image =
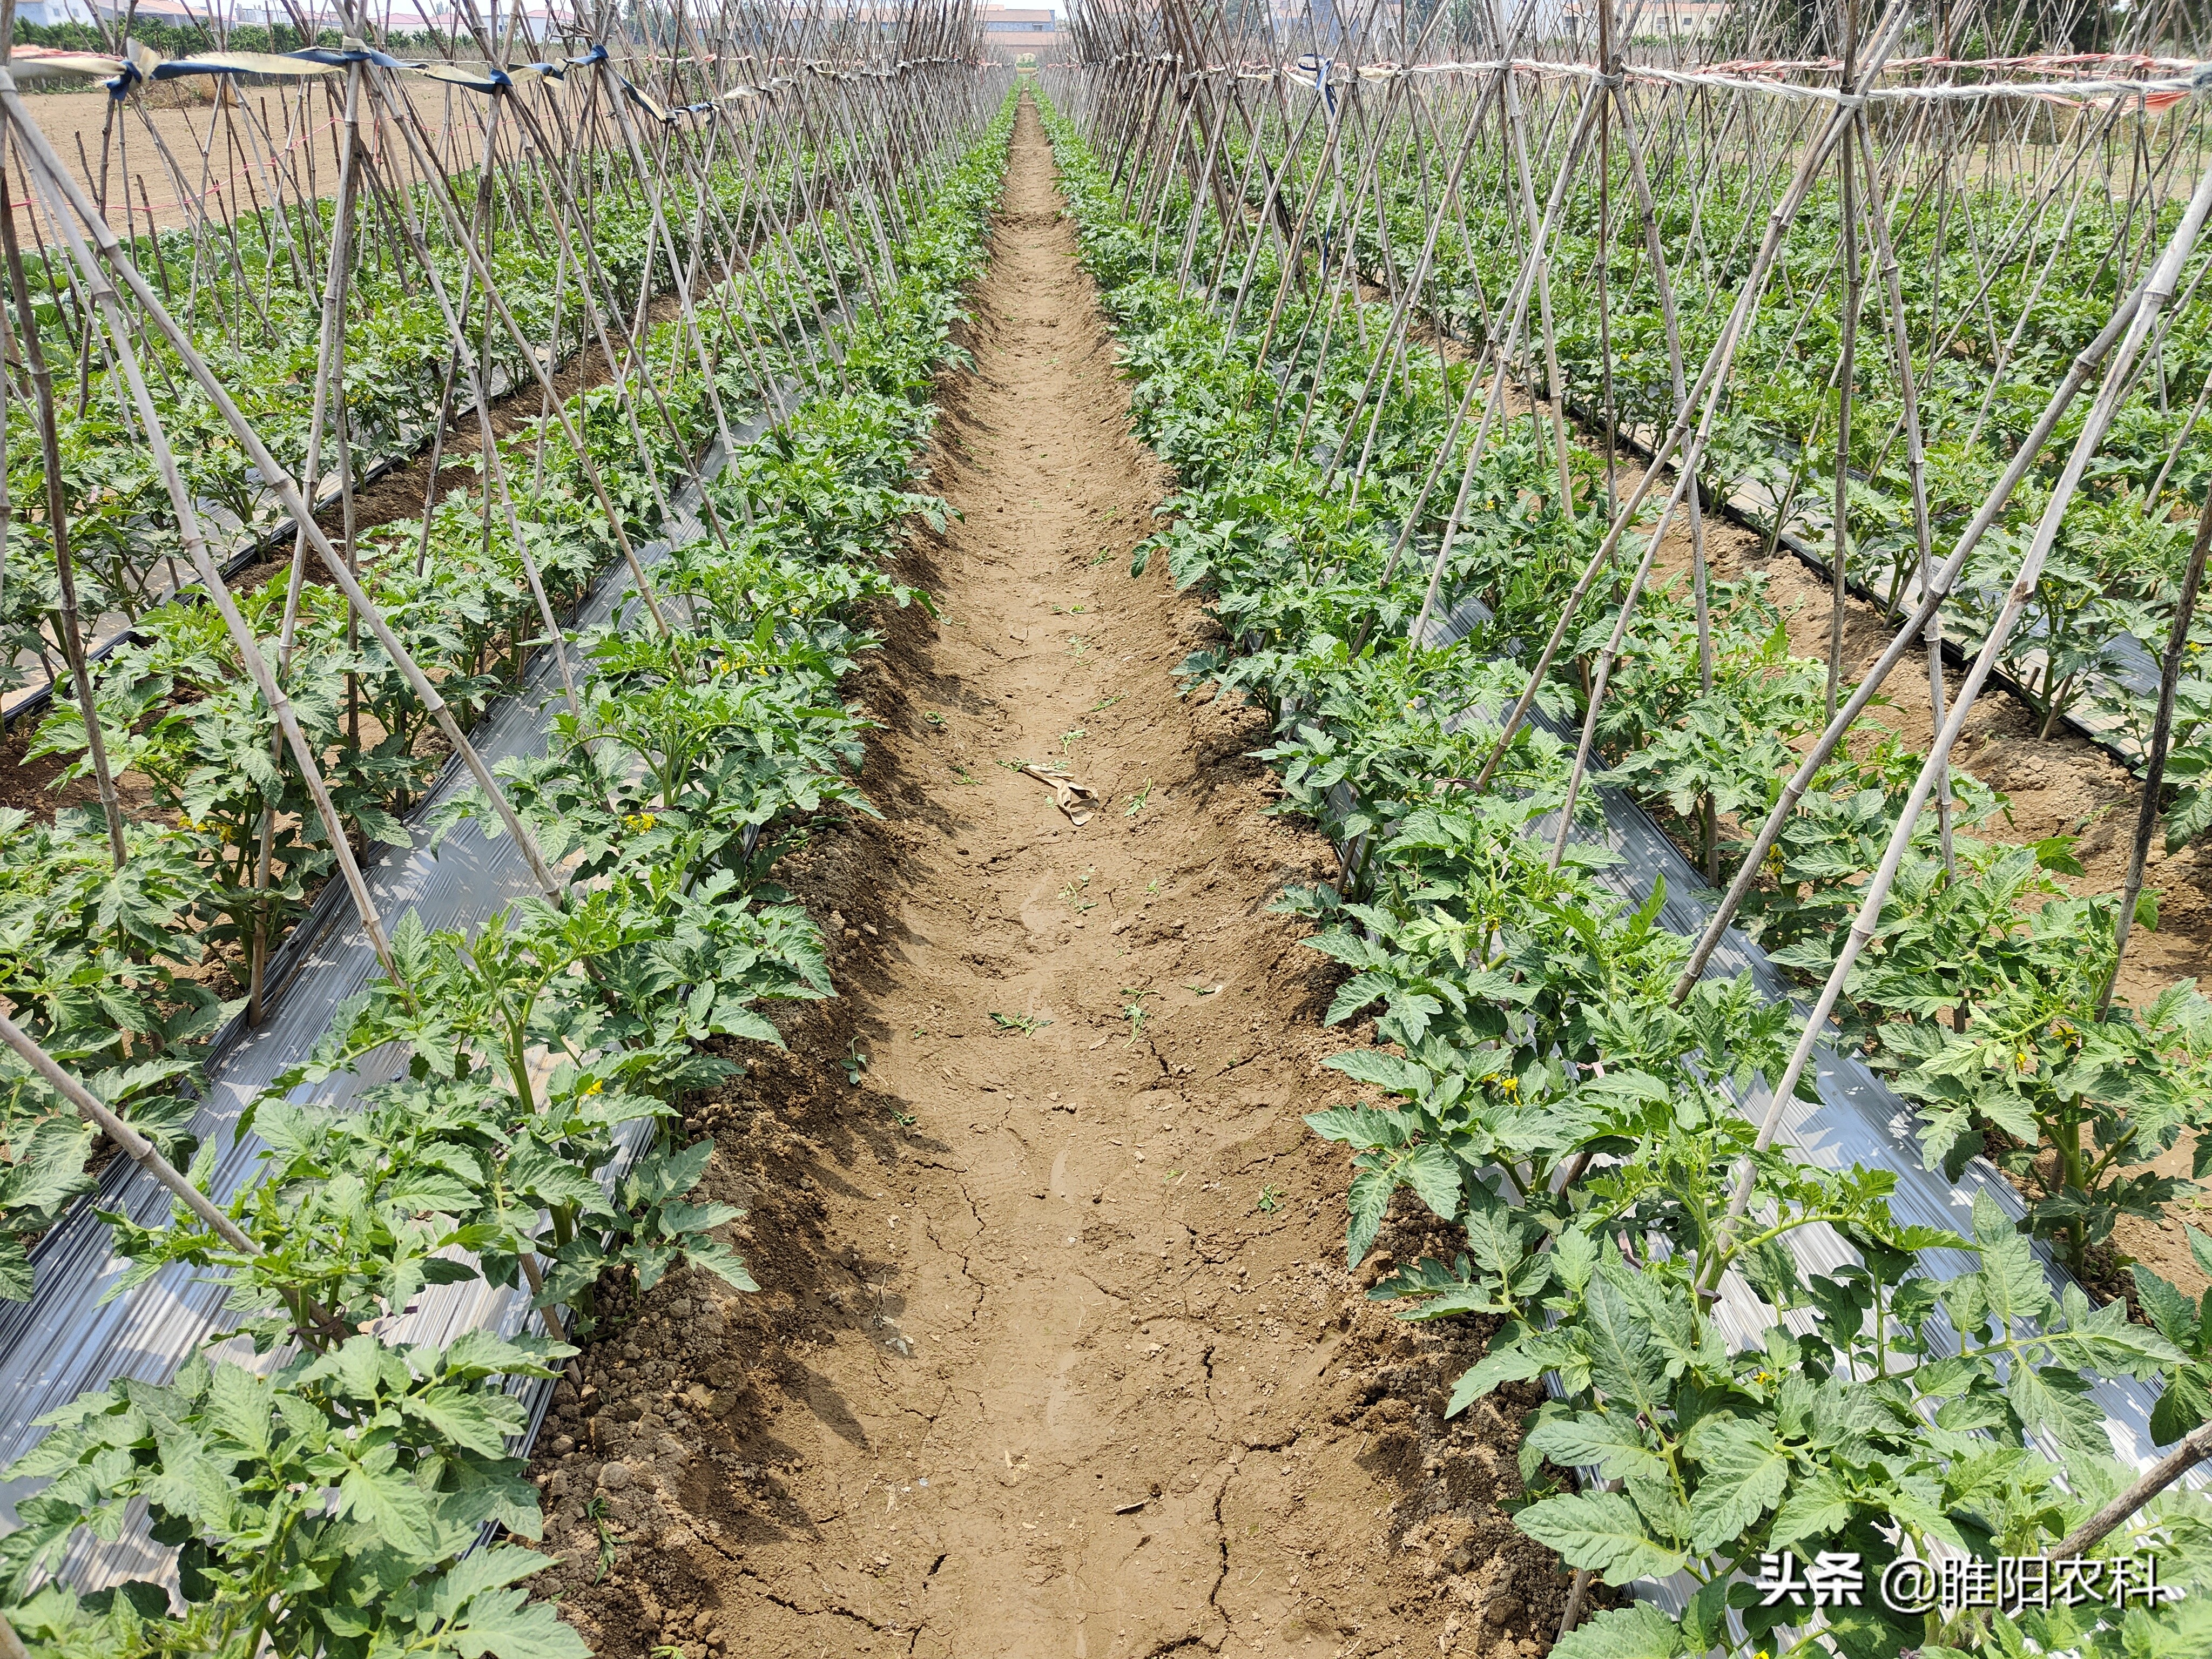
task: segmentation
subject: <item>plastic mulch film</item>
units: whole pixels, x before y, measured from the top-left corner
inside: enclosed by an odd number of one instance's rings
[[[226,580],[267,558],[289,557],[297,531],[289,516],[252,534],[225,503],[204,498],[194,501],[205,526],[229,540],[230,549],[218,559],[218,569]],[[351,480],[351,489],[359,493],[410,465],[428,447],[434,429],[427,418],[422,424],[380,440],[375,434],[356,439],[356,448],[375,456]],[[103,663],[137,635],[121,617],[112,616],[100,620],[85,642],[88,663]],[[56,682],[49,679],[0,699],[9,723],[40,712],[52,706]],[[485,373],[485,396],[495,402],[519,390],[526,378],[522,372],[505,364],[494,364]],[[340,504],[343,494],[334,472],[325,472],[325,483],[313,500],[317,515]],[[174,596],[167,584],[156,584],[151,600],[156,604]]]
[[[108,1164],[94,1192],[74,1206],[31,1251],[37,1291],[28,1304],[0,1304],[0,1468],[13,1463],[41,1437],[36,1419],[121,1376],[164,1382],[220,1328],[228,1281],[173,1267],[126,1296],[101,1299],[125,1267],[94,1210],[122,1211],[144,1224],[168,1213],[171,1195],[129,1159]],[[285,943],[286,963],[271,962],[270,984],[284,988],[263,1028],[248,1032],[236,1021],[216,1038],[207,1069],[207,1091],[189,1131],[217,1152],[210,1189],[220,1203],[256,1178],[262,1142],[234,1133],[241,1112],[278,1076],[307,1060],[326,1031],[333,1010],[367,987],[377,962],[340,884],[331,881]],[[410,846],[385,848],[362,870],[380,915],[391,923],[411,909],[427,928],[472,930],[535,889],[522,854],[510,840],[487,838],[475,822],[458,824],[432,849],[436,811],[472,786],[459,763],[451,763],[409,818]],[[512,1337],[532,1320],[528,1292],[475,1281],[423,1287],[412,1310],[380,1333],[394,1343],[447,1344],[472,1328]],[[550,653],[532,665],[520,692],[495,704],[470,736],[488,765],[543,753],[559,690]],[[147,1538],[142,1506],[118,1540],[104,1543],[80,1532],[58,1574],[86,1591],[131,1578],[173,1579],[173,1553]],[[362,1091],[397,1079],[407,1058],[394,1044],[366,1057],[355,1072],[301,1088],[293,1099],[334,1111],[349,1110]],[[625,562],[616,560],[601,574],[574,621],[578,630],[641,617]],[[623,1125],[602,1179],[611,1189],[651,1138],[651,1121]],[[550,1400],[552,1382],[540,1379],[519,1385],[532,1425],[509,1449],[524,1455]],[[672,541],[686,545],[707,533],[694,514],[701,495],[695,483],[678,495]],[[42,1482],[0,1483],[0,1529],[14,1522],[14,1504]],[[788,410],[755,416],[732,434],[741,446],[761,435]],[[718,440],[704,457],[700,477],[718,477],[726,460]],[[252,1364],[251,1345],[240,1339],[217,1350],[221,1358]],[[667,556],[670,539],[638,548],[647,568]]]
[[[1834,1170],[1857,1165],[1890,1172],[1897,1183],[1889,1200],[1899,1221],[1973,1236],[1972,1205],[1984,1195],[2015,1222],[2026,1216],[2026,1204],[2002,1174],[1984,1158],[1972,1158],[1955,1183],[1924,1166],[1917,1149],[1915,1111],[1856,1054],[1822,1046],[1816,1049],[1819,1100],[1787,1102],[1778,1140],[1806,1163]],[[1572,836],[1578,844],[1610,850],[1618,861],[1592,873],[1630,905],[1644,904],[1662,882],[1665,890],[1657,920],[1669,931],[1692,939],[1703,933],[1718,896],[1636,801],[1593,774],[1593,793],[1603,812],[1603,828],[1578,823]],[[2102,1412],[2115,1456],[2140,1467],[2154,1461],[2157,1447],[2148,1425],[2159,1393],[2155,1386],[2124,1377],[2094,1379],[2088,1395]],[[1802,1017],[1809,1009],[1757,944],[1731,927],[1704,970],[1708,979],[1732,979],[1746,974],[1770,1002],[1789,998]],[[1733,1346],[1756,1346],[1775,1316],[1735,1273],[1724,1279],[1712,1316]],[[1793,1231],[1785,1241],[1804,1272],[1825,1273],[1856,1261],[1856,1251],[1832,1229],[1820,1225]],[[1479,599],[1467,599],[1428,626],[1423,643],[1439,647],[1462,638],[1491,615]],[[1638,1594],[1679,1612],[1695,1585],[1686,1577],[1638,1584]],[[1975,1261],[1963,1251],[1932,1250],[1920,1255],[1928,1273],[1942,1280],[1971,1270]],[[2033,1243],[2056,1297],[2075,1281],[2045,1244]],[[1772,1098],[1761,1085],[1740,1101],[1747,1115],[1764,1115]],[[1577,734],[1532,708],[1528,717],[1571,744]],[[1547,841],[1556,831],[1556,814],[1531,823],[1528,833]],[[1940,1309],[1929,1326],[1938,1342],[1954,1336]],[[1809,1329],[1810,1316],[1784,1315],[1784,1325]],[[2185,1479],[2195,1486],[2209,1484],[2202,1466]]]

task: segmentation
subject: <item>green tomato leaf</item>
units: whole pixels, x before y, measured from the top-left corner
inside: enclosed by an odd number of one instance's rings
[[[34,1275],[32,1263],[21,1240],[12,1233],[0,1232],[0,1300],[21,1303],[32,1301],[34,1292]]]
[[[1579,1413],[1569,1417],[1551,1419],[1529,1433],[1526,1443],[1563,1468],[1594,1467],[1607,1480],[1623,1478],[1633,1471],[1661,1472],[1665,1467],[1661,1455],[1648,1445],[1642,1430],[1634,1422],[1616,1414],[1601,1411]]]
[[[1515,1519],[1522,1533],[1554,1550],[1570,1566],[1589,1569],[1608,1584],[1623,1585],[1642,1577],[1663,1577],[1680,1569],[1685,1555],[1650,1538],[1635,1505],[1626,1495],[1613,1492],[1548,1498],[1521,1511]]]
[[[1701,1467],[1701,1479],[1689,1502],[1692,1548],[1708,1553],[1747,1533],[1768,1509],[1779,1502],[1787,1486],[1790,1462],[1767,1425],[1744,1419],[1713,1415],[1699,1420],[1685,1439],[1685,1449]]]
[[[1366,1169],[1355,1173],[1347,1193],[1349,1219],[1346,1242],[1348,1266],[1358,1266],[1373,1243],[1397,1183],[1386,1170]]]
[[[1460,1164],[1444,1146],[1431,1141],[1414,1148],[1399,1166],[1398,1176],[1439,1218],[1449,1221],[1458,1217],[1462,1191]]]
[[[1808,1538],[1826,1537],[1838,1531],[1849,1523],[1854,1508],[1842,1479],[1829,1469],[1820,1469],[1790,1490],[1779,1506],[1771,1526],[1768,1542],[1772,1548],[1779,1550]]]
[[[477,1594],[471,1599],[461,1620],[444,1632],[444,1641],[465,1659],[590,1659],[591,1650],[578,1631],[560,1620],[556,1605],[549,1601],[529,1602],[521,1589],[503,1589]]]
[[[391,1468],[376,1474],[357,1465],[346,1472],[338,1485],[341,1516],[362,1523],[390,1547],[416,1559],[434,1559],[439,1552],[436,1533],[425,1493],[404,1475]]]
[[[1628,1607],[1599,1612],[1551,1648],[1553,1659],[1678,1659],[1686,1652],[1682,1629],[1660,1609],[1648,1602],[1635,1602]],[[1694,1651],[1701,1653],[1715,1644],[1702,1643]]]
[[[1457,1380],[1445,1410],[1445,1417],[1455,1416],[1505,1382],[1532,1380],[1550,1368],[1551,1362],[1517,1346],[1491,1352]]]

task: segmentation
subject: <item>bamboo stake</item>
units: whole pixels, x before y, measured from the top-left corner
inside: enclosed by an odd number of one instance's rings
[[[1564,410],[1564,392],[1558,359],[1549,275],[1549,234],[1539,232],[1520,97],[1509,57],[1502,78],[1504,123],[1513,161],[1512,181],[1517,188],[1522,215],[1528,230],[1546,378],[1544,399],[1548,406],[1559,474],[1560,512],[1570,519],[1574,514]],[[1559,173],[1564,185],[1577,165],[1591,114],[1605,106],[1604,90],[1594,82],[1585,94],[1576,137],[1570,139]],[[1490,0],[1488,21],[1492,36],[1502,43],[1506,39],[1498,0]],[[1500,357],[1501,367],[1510,359],[1510,345]],[[1547,211],[1547,226],[1556,212],[1556,208]],[[1555,204],[1565,194],[1555,193]]]
[[[1940,728],[1891,835],[1882,860],[1866,885],[1855,920],[1803,1029],[1783,1076],[1772,1087],[1772,1099],[1754,1144],[1754,1153],[1772,1145],[1784,1109],[1825,1030],[1852,968],[1875,932],[1880,915],[1911,843],[1920,811],[2006,640],[2028,602],[2081,477],[2111,423],[2136,357],[2159,312],[2173,295],[2181,268],[2212,210],[2212,169],[2209,167],[2147,283],[2142,300],[2107,368],[2106,380],[2040,517],[2037,531],[1945,724]],[[1751,1154],[1740,1162],[1729,1213],[1711,1263],[1699,1267],[1700,1282],[1710,1291],[1730,1231],[1747,1208],[1756,1171]]]
[[[582,709],[562,628],[552,608],[540,568],[524,535],[489,412],[489,398],[477,360],[468,346],[464,319],[447,299],[442,283],[425,250],[417,242],[413,248],[453,346],[456,362],[467,376],[471,396],[478,415],[487,499],[495,491],[503,507],[509,532],[556,663],[570,712],[580,723]],[[411,241],[412,227],[403,227]]]
[[[1860,151],[1867,173],[1867,211],[1875,257],[1891,320],[1893,367],[1898,376],[1906,446],[1908,478],[1913,518],[1917,580],[1924,591],[1931,575],[1932,539],[1925,479],[1925,456],[1917,385],[1898,263],[1881,206],[1883,198],[1870,129],[1862,109],[1856,125]],[[1941,726],[1946,710],[1941,610],[1931,612],[1924,629],[1932,724]],[[1947,880],[1955,874],[1951,789],[1948,765],[1935,784],[1941,854]]]
[[[0,1014],[0,1039],[71,1105],[79,1116],[101,1131],[128,1157],[175,1196],[191,1212],[231,1248],[249,1257],[262,1255],[259,1248],[204,1193],[169,1162],[150,1141],[49,1056],[42,1048],[4,1014]]]
[[[1852,410],[1856,377],[1856,330],[1863,296],[1863,279],[1857,240],[1856,172],[1851,161],[1856,129],[1856,121],[1838,137],[1838,155],[1842,200],[1841,238],[1845,291],[1837,370],[1838,418],[1830,554],[1830,627],[1824,701],[1824,714],[1833,718],[1841,677],[1848,593],[1846,570],[1849,562],[1849,497]],[[1855,43],[1856,22],[1855,0],[1846,0],[1846,74]]]
[[[174,472],[156,413],[138,375],[116,291],[101,273],[104,264],[120,276],[147,318],[175,350],[291,517],[307,530],[327,571],[408,682],[487,796],[506,831],[521,848],[542,890],[556,902],[562,890],[529,833],[428,678],[334,551],[292,477],[277,463],[195,346],[161,306],[157,297],[52,156],[7,70],[0,68],[0,101],[49,187],[56,189],[100,241],[97,259],[65,215],[55,215],[82,277],[104,307],[117,314],[112,342],[127,370],[158,464]],[[172,492],[173,502],[210,598],[234,616],[227,588],[209,561],[189,497],[179,478]],[[258,653],[241,640],[241,651],[274,707],[276,689]],[[310,787],[322,788],[319,772]]]
[[[2075,359],[2031,430],[1931,583],[1924,586],[1919,604],[1802,761],[1775,803],[1676,981],[1670,999],[1678,1006],[1699,977],[1796,805],[1860,714],[1872,702],[1885,678],[1929,625],[1982,538],[1995,523],[2081,390],[2130,328],[2147,295],[2147,287],[2139,287],[2118,307],[2102,331]]]
[[[0,246],[3,246],[20,339],[33,388],[44,470],[42,493],[56,568],[62,643],[77,703],[84,721],[88,754],[95,775],[114,867],[122,871],[129,859],[119,801],[107,759],[104,734],[81,629],[52,384],[26,279],[4,164],[0,164]]]
[[[2124,893],[2115,927],[2114,962],[2098,1000],[2097,1016],[2104,1018],[2112,1001],[2143,884],[2148,848],[2160,814],[2160,797],[2170,744],[2178,685],[2208,555],[2212,550],[2212,493],[2208,495],[2200,514],[2192,550],[2176,602],[2162,659],[2158,701]]]
[[[2069,1534],[2045,1558],[2053,1560],[2079,1558],[2212,1453],[2212,1421],[2193,1430],[2132,1485]]]
[[[1620,118],[1629,173],[1641,222],[1647,258],[1660,307],[1674,414],[1679,417],[1687,403],[1677,306],[1668,260],[1659,232],[1656,204],[1644,157],[1640,134],[1622,88],[1615,86],[1611,94]],[[1693,605],[1696,625],[1700,694],[1710,697],[1714,689],[1714,661],[1709,597],[1709,574],[1702,509],[1702,489],[1694,477],[1686,495],[1692,545]],[[1701,866],[1708,885],[1718,885],[1717,811],[1710,793],[1700,804]]]
[[[351,259],[351,223],[357,179],[356,151],[361,64],[348,65],[341,142],[340,177],[323,294],[316,371],[304,471],[308,489],[319,492],[322,445],[333,379],[343,380],[344,309]],[[303,527],[295,532],[280,629],[279,672],[290,672],[309,540]],[[257,1030],[264,1019],[269,918],[257,907],[250,949],[246,1024]],[[265,893],[272,881],[276,803],[265,801],[258,835],[254,875],[254,890]],[[348,672],[348,704],[354,715],[354,742],[358,748],[357,677]],[[349,468],[342,458],[342,475],[349,482]],[[353,558],[352,537],[348,534],[348,560]]]

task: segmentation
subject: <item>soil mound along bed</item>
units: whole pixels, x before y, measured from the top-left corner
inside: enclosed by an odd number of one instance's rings
[[[565,1559],[538,1583],[603,1655],[787,1655],[1537,1654],[1559,1625],[1565,1576],[1496,1506],[1519,1491],[1511,1391],[1445,1424],[1446,1389],[1481,1347],[1479,1325],[1401,1326],[1365,1303],[1365,1285],[1425,1241],[1391,1232],[1356,1283],[1342,1267],[1342,1156],[1305,1131],[1301,1115],[1351,1097],[1321,1060],[1362,1036],[1319,1028],[1336,970],[1267,908],[1282,886],[1333,867],[1321,839],[1267,812],[1273,782],[1244,753],[1263,739],[1259,714],[1178,700],[1170,671],[1216,624],[1164,579],[1126,574],[1165,481],[1130,437],[1107,329],[1064,223],[1041,125],[1023,108],[991,271],[974,301],[975,371],[947,379],[932,482],[960,512],[944,537],[915,539],[899,574],[939,596],[941,614],[886,612],[887,642],[852,687],[881,723],[861,781],[885,816],[820,835],[787,878],[830,938],[841,997],[787,1022],[790,1047],[695,1113],[716,1141],[709,1195],[749,1206],[740,1240],[763,1291],[741,1298],[686,1272],[615,1308],[559,1391],[533,1466],[553,1502],[545,1547]],[[1102,799],[1080,829],[1020,763],[1059,763]]]

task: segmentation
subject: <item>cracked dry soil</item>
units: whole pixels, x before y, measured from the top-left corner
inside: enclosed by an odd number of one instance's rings
[[[1451,1380],[1481,1352],[1479,1324],[1404,1325],[1364,1301],[1379,1263],[1438,1248],[1404,1212],[1356,1279],[1343,1267],[1345,1161],[1299,1121],[1357,1092],[1320,1061],[1364,1035],[1319,1027],[1337,972],[1267,907],[1283,885],[1332,868],[1322,840],[1275,817],[1256,712],[1178,699],[1172,668],[1218,625],[1164,578],[1126,574],[1165,481],[1131,437],[1106,327],[1063,222],[1042,126],[1023,108],[990,270],[972,303],[975,372],[946,376],[931,476],[962,516],[904,550],[900,574],[939,596],[942,616],[886,611],[885,644],[853,687],[879,722],[861,781],[884,815],[819,833],[786,878],[830,935],[840,996],[786,1021],[790,1055],[750,1054],[751,1073],[692,1109],[689,1130],[714,1136],[711,1195],[749,1208],[733,1231],[763,1290],[742,1297],[688,1272],[635,1298],[614,1287],[604,1333],[562,1383],[532,1469],[550,1498],[546,1547],[564,1559],[538,1582],[602,1654],[710,1659],[772,1656],[1537,1655],[1559,1625],[1565,1574],[1497,1508],[1519,1492],[1516,1421],[1534,1394],[1501,1395],[1447,1424],[1440,1414]],[[1046,787],[1001,763],[1060,759],[1103,799],[1087,827],[1070,823]]]

